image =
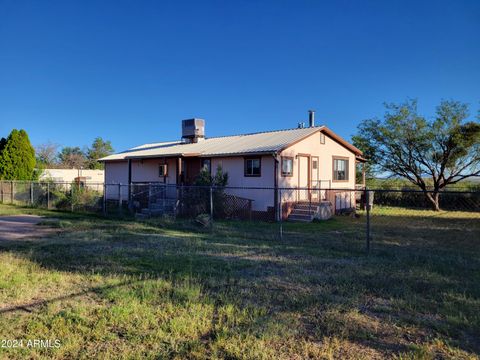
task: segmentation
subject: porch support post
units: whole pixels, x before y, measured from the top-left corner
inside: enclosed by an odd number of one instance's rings
[[[177,208],[176,214],[179,213],[183,213],[183,201],[180,199],[183,199],[183,194],[181,180],[181,174],[182,168],[181,170],[182,163],[180,155],[176,160],[176,200],[179,204],[179,211]]]
[[[362,164],[362,179],[363,187],[367,186],[366,185],[366,164],[364,161]]]
[[[132,164],[131,159],[128,159],[128,205],[130,209],[133,206],[132,201]]]
[[[177,158],[176,171],[176,184],[179,185],[180,185],[181,181],[181,170],[182,172],[181,165],[181,157],[179,157]]]

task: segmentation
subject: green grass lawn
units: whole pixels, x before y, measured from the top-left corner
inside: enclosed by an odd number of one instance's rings
[[[283,238],[279,237],[279,224],[238,222],[216,222],[213,229],[202,229],[187,221],[154,220],[142,223],[0,205],[0,215],[27,213],[39,214],[57,219],[39,226],[54,226],[57,232],[45,238],[0,242],[0,339],[60,339],[59,348],[0,348],[0,358],[69,359],[73,358],[134,359],[211,359],[397,358],[401,359],[478,358],[480,351],[480,213],[440,212],[386,208],[375,208],[372,215],[372,251],[368,257],[365,253],[365,218],[339,217],[326,222],[307,224],[283,223]]]

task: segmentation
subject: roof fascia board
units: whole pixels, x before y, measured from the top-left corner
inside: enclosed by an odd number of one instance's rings
[[[210,154],[203,154],[199,157],[213,158],[214,157],[237,157],[248,156],[263,155],[274,154],[277,152],[275,151],[269,150],[267,151],[259,151],[251,152],[231,153]]]
[[[240,153],[230,153],[210,154],[206,153],[204,154],[196,153],[198,154],[188,153],[183,154],[181,153],[177,154],[159,155],[132,156],[128,156],[122,159],[118,159],[108,160],[109,159],[102,160],[98,160],[104,162],[123,162],[129,160],[127,159],[136,160],[140,159],[165,158],[190,157],[212,158],[223,157],[234,157],[251,156],[258,155],[275,154],[279,151],[273,151],[269,150],[267,151],[244,152]]]
[[[177,153],[178,154],[155,155],[151,155],[135,156],[126,156],[125,159],[133,159],[131,160],[150,158],[173,158],[182,157],[185,155],[181,153]]]
[[[128,160],[124,158],[122,159],[98,159],[97,162],[125,162]]]
[[[359,149],[353,145],[348,142],[344,139],[335,133],[330,129],[326,127],[324,127],[323,131],[333,140],[352,152],[353,153],[357,155],[363,155],[363,152]]]

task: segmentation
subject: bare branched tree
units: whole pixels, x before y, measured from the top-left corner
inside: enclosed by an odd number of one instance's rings
[[[63,147],[59,154],[59,159],[62,166],[66,168],[85,168],[87,161],[87,159],[85,155],[85,151],[83,151],[78,147]]]
[[[48,141],[47,143],[41,144],[35,147],[37,166],[50,167],[56,165],[57,161],[57,154],[59,146],[60,145],[49,142]]]

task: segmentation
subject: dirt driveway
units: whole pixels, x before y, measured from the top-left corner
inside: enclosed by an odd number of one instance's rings
[[[0,216],[0,241],[28,239],[40,237],[51,233],[53,229],[41,226],[37,226],[38,223],[44,220],[44,218],[36,215],[17,215],[15,216]]]

